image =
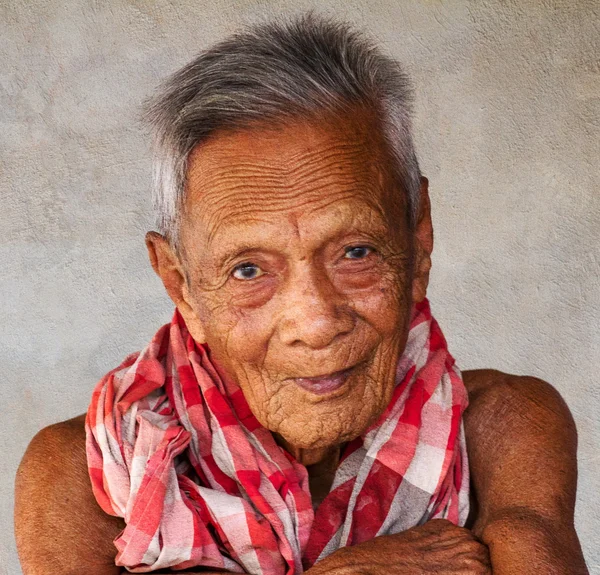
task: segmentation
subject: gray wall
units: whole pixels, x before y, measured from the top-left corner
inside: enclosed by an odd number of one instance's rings
[[[461,367],[488,367],[539,376],[556,385],[567,401],[578,424],[580,476],[577,525],[592,573],[600,574],[599,501],[600,386],[599,194],[599,21],[597,1],[486,1],[386,0],[176,1],[118,0],[81,2],[12,0],[0,6],[0,167],[2,177],[0,221],[0,359],[2,366],[0,489],[0,574],[20,573],[12,535],[13,477],[28,440],[43,426],[85,411],[94,382],[128,352],[140,348],[171,313],[171,306],[147,263],[142,234],[152,225],[148,199],[150,166],[146,136],[135,122],[139,103],[165,75],[186,62],[195,52],[249,21],[314,6],[362,25],[409,67],[417,88],[417,142],[424,171],[430,178],[437,239],[430,298]]]

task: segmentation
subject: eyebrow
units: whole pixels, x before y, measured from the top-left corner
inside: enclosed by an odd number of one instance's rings
[[[257,245],[246,244],[241,246],[237,246],[234,253],[229,252],[222,255],[217,261],[216,265],[219,270],[222,270],[227,267],[235,260],[245,255],[255,253],[261,251],[271,251]]]
[[[382,242],[391,238],[390,231],[382,220],[375,226],[366,224],[365,220],[361,216],[355,217],[356,214],[353,214],[351,221],[347,221],[331,234],[326,234],[321,243],[322,246],[346,236],[355,233],[362,234],[373,241]],[[219,256],[215,263],[215,269],[223,270],[230,265],[233,261],[246,255],[255,254],[258,252],[271,253],[278,251],[273,248],[273,242],[270,247],[249,241],[243,241],[239,244],[233,242],[231,248]],[[235,224],[234,229],[224,230],[220,230],[216,233],[212,233],[208,243],[209,251],[213,253],[218,252],[218,247],[211,249],[211,245],[218,245],[223,243],[218,241],[218,237],[224,233],[225,237],[240,236],[240,230],[235,229]],[[253,223],[262,227],[260,219]],[[384,219],[383,213],[378,214]],[[247,219],[243,224],[248,224]],[[379,208],[375,211],[380,212]]]
[[[233,251],[225,253],[216,261],[216,268],[221,271],[228,267],[234,261],[241,258],[246,255],[256,254],[258,252],[266,252],[273,253],[273,249],[255,244],[246,243],[235,247]],[[390,238],[390,234],[382,229],[373,230],[369,232],[353,227],[351,228],[345,228],[340,230],[336,233],[326,238],[321,245],[323,245],[337,240],[353,233],[359,233],[365,235],[369,240],[385,244],[385,240]]]

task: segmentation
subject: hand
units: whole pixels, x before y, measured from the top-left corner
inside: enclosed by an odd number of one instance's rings
[[[491,575],[491,571],[488,548],[477,540],[470,530],[459,527],[446,520],[437,519],[395,535],[381,536],[357,545],[340,549],[316,564],[305,573],[309,575],[419,575],[428,573],[460,575]]]

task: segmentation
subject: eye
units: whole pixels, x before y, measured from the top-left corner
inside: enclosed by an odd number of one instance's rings
[[[264,273],[258,265],[249,262],[245,262],[236,266],[233,271],[232,274],[235,279],[242,280],[246,281],[255,279],[263,275]]]
[[[350,259],[362,259],[366,257],[375,250],[367,246],[351,246],[346,248],[345,249],[345,258]]]

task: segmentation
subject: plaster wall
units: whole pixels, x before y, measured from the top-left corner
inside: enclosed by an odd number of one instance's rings
[[[43,426],[84,412],[96,380],[131,351],[139,349],[170,315],[172,307],[147,262],[142,234],[153,225],[149,202],[150,163],[146,136],[136,121],[139,104],[163,77],[190,59],[196,52],[247,22],[312,7],[349,20],[370,31],[387,50],[406,64],[417,87],[416,134],[423,172],[430,177],[436,238],[430,300],[461,368],[488,367],[545,378],[556,386],[569,404],[578,426],[580,478],[576,522],[591,572],[600,575],[600,454],[600,327],[600,205],[598,168],[600,136],[599,4],[593,0],[563,1],[318,0],[184,0],[36,1],[14,0],[0,5],[0,326],[1,401],[0,514],[0,575],[20,573],[12,533],[13,482],[15,470],[29,440]]]

